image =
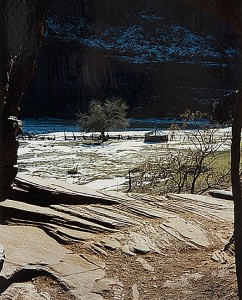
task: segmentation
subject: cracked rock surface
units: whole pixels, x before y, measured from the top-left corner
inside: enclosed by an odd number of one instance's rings
[[[171,194],[166,197],[112,192],[106,192],[103,196],[106,204],[102,203],[102,194],[98,193],[99,203],[69,205],[66,197],[64,203],[55,204],[45,205],[36,197],[31,203],[9,199],[0,203],[3,221],[0,227],[0,256],[3,266],[0,275],[0,300],[41,300],[52,299],[56,300],[147,299],[157,299],[164,296],[166,300],[179,298],[184,299],[192,293],[193,288],[210,284],[215,277],[217,281],[227,278],[228,286],[231,286],[233,263],[233,258],[221,252],[218,260],[213,251],[223,248],[232,231],[233,213],[233,205],[231,201],[196,195],[179,195]],[[60,187],[63,194],[67,188],[69,193],[79,187],[66,184]],[[222,270],[210,271],[215,264],[225,266]],[[190,298],[193,299],[216,299],[207,294],[202,298]],[[98,192],[89,190],[90,198]],[[106,199],[111,199],[108,205]],[[164,287],[161,292],[158,287]]]
[[[57,278],[62,284],[66,286],[77,299],[101,299],[100,295],[92,293],[92,288],[96,280],[101,278],[105,275],[103,262],[94,257],[90,260],[73,253],[72,251],[66,249],[47,235],[40,229],[34,227],[20,226],[2,226],[0,228],[0,241],[4,240],[6,252],[7,254],[3,269],[0,275],[0,280],[4,282],[6,288],[17,276],[18,272],[23,272],[24,269],[29,275],[29,279],[31,279],[31,272],[39,271],[39,272],[43,271]]]

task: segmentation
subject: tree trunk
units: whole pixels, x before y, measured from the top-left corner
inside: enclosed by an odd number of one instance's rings
[[[102,143],[108,140],[107,135],[106,137],[105,132],[101,132],[101,138],[102,142],[101,140]]]
[[[241,95],[241,91],[237,102],[237,106],[234,113],[234,118],[232,128],[232,135],[231,158],[231,167],[232,187],[234,202],[234,226],[235,248],[235,252],[236,270],[240,299],[242,299],[242,206],[241,195],[240,172],[240,153],[241,131],[241,103],[240,99]]]
[[[231,25],[236,35],[240,37],[239,45],[240,53],[240,79],[239,94],[233,116],[232,133],[231,160],[231,170],[232,186],[234,201],[234,225],[235,247],[236,270],[239,294],[239,299],[242,300],[242,202],[241,195],[240,172],[240,153],[241,131],[241,122],[242,114],[241,110],[242,92],[242,43],[241,39],[242,37],[242,0],[177,0],[179,1],[203,10],[226,21],[227,23]]]
[[[17,116],[19,111],[19,105],[23,92],[31,78],[37,51],[40,45],[40,42],[43,36],[44,24],[47,12],[48,4],[48,0],[38,0],[34,1],[26,0],[2,0],[0,3],[0,92],[0,201],[6,199],[10,192],[13,181],[17,173],[17,155],[18,143],[15,135],[19,132]]]
[[[241,193],[240,170],[240,159],[241,137],[242,113],[241,111],[242,107],[241,103],[242,97],[242,45],[240,41],[240,83],[238,96],[234,110],[233,115],[232,134],[231,157],[231,169],[232,187],[234,202],[234,227],[235,249],[235,254],[236,270],[238,286],[239,295],[239,299],[242,300],[242,202]]]
[[[239,299],[242,300],[242,196],[241,191],[240,168],[241,142],[242,109],[242,50],[242,0],[240,0],[238,9],[239,19],[238,44],[240,52],[239,61],[239,66],[240,76],[239,85],[238,89],[239,91],[235,107],[233,113],[232,135],[231,158],[231,169],[232,187],[234,202],[234,229],[235,251],[235,255],[236,271],[239,295]]]

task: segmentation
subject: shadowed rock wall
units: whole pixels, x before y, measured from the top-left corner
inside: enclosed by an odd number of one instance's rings
[[[65,41],[55,38],[49,38],[41,49],[34,80],[23,100],[23,115],[42,117],[49,116],[54,117],[73,118],[79,109],[86,110],[91,98],[103,98],[113,95],[120,95],[127,100],[129,107],[129,114],[134,117],[157,117],[175,115],[181,112],[187,107],[203,110],[211,106],[213,102],[232,90],[237,88],[237,67],[233,65],[224,67],[219,65],[209,67],[202,64],[180,64],[169,62],[148,62],[140,64],[120,61],[97,50],[83,46],[74,41]]]
[[[86,110],[91,98],[103,98],[114,95],[120,96],[126,99],[130,108],[129,115],[133,117],[161,117],[178,114],[183,111],[186,107],[204,110],[210,109],[214,101],[218,100],[224,95],[236,88],[238,79],[237,65],[238,53],[233,45],[231,29],[223,22],[197,9],[189,8],[175,1],[141,0],[135,1],[121,0],[82,0],[59,1],[53,0],[50,6],[46,39],[40,52],[36,74],[24,98],[22,106],[22,116],[35,117],[51,117],[74,118],[76,113],[79,109]]]
[[[36,53],[40,45],[40,42],[43,36],[44,22],[47,12],[47,1],[10,0],[0,2],[0,70],[0,200],[4,199],[9,192],[11,184],[17,172],[17,151],[18,145],[15,136],[19,129],[19,124],[17,118],[19,110],[19,104],[26,86],[29,81],[32,74],[33,65],[36,57]]]

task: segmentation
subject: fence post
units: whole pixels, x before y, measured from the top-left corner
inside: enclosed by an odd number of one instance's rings
[[[131,172],[130,168],[128,172],[129,176],[129,187],[127,192],[130,192],[132,187],[132,181],[131,176]]]

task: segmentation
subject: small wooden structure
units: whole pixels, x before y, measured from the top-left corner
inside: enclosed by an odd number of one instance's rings
[[[145,142],[155,142],[159,143],[164,142],[168,142],[168,135],[163,133],[162,131],[154,129],[156,130],[152,131],[151,131],[145,134]]]

